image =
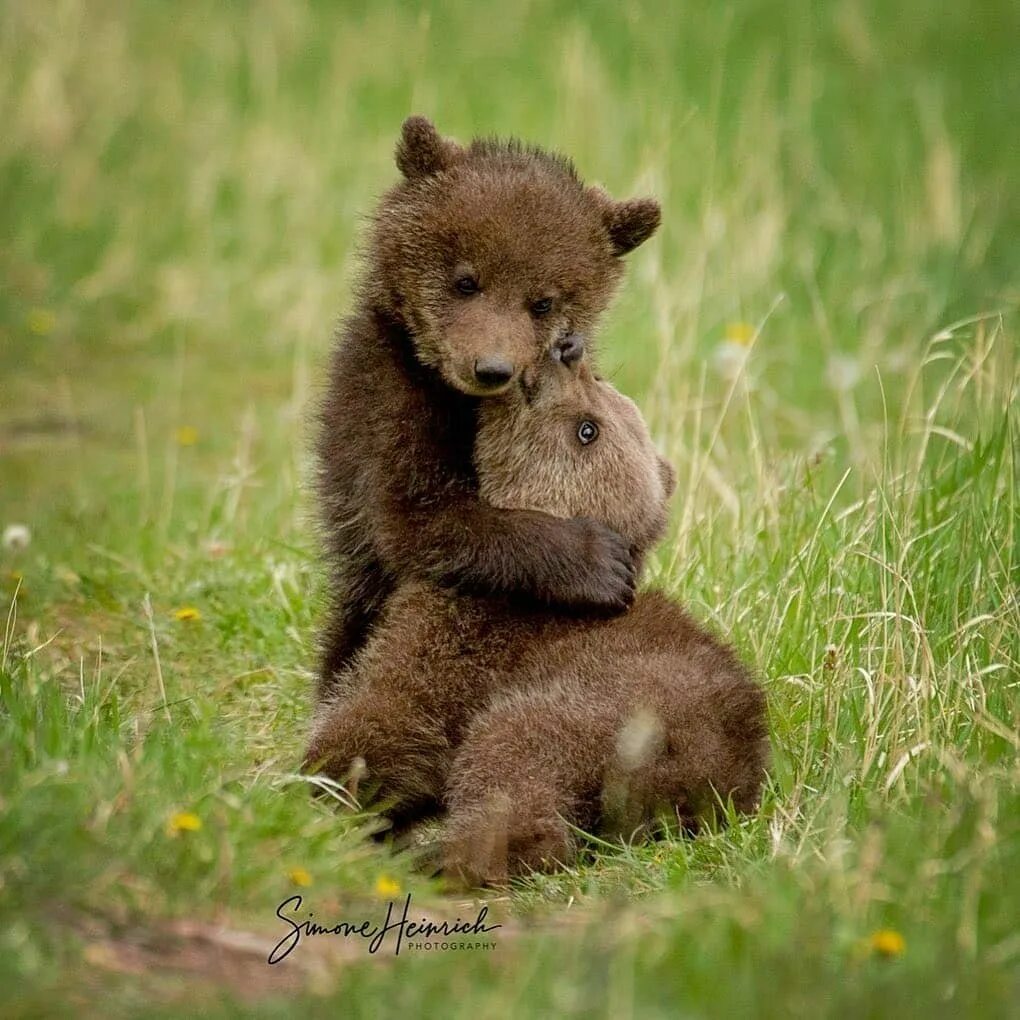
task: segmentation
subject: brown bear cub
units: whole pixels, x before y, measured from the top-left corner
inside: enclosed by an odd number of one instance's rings
[[[651,236],[660,221],[659,207],[651,198],[616,202],[600,189],[584,185],[567,159],[510,141],[481,140],[464,147],[440,136],[429,121],[415,116],[404,124],[395,159],[403,177],[383,198],[372,222],[355,313],[340,328],[320,424],[318,444],[321,513],[333,578],[319,683],[321,697],[364,641],[389,593],[413,578],[480,594],[514,593],[535,603],[584,611],[621,612],[634,599],[635,567],[626,541],[592,518],[560,518],[535,510],[512,513],[481,501],[472,459],[478,404],[518,384],[523,374],[555,350],[568,360],[581,352],[576,334],[588,334],[609,302],[622,273],[621,258]]]
[[[763,694],[731,652],[698,626],[679,605],[656,593],[640,594],[627,614],[611,618],[559,613],[506,597],[466,595],[423,582],[407,582],[390,597],[367,643],[338,681],[336,694],[318,710],[306,764],[343,783],[355,762],[398,824],[447,808],[442,857],[445,869],[472,882],[502,882],[514,874],[572,860],[575,850],[570,826],[626,837],[666,812],[690,827],[727,796],[740,811],[756,804],[767,758]],[[502,397],[480,407],[475,460],[482,498],[510,512],[543,512],[564,519],[589,514],[622,536],[639,561],[664,531],[673,470],[658,455],[634,404],[581,365],[548,359]]]

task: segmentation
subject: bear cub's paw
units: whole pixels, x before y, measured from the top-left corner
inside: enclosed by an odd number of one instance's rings
[[[569,522],[576,544],[576,554],[560,564],[547,581],[547,590],[543,593],[547,602],[561,607],[617,613],[625,610],[634,602],[637,580],[637,569],[629,544],[617,532],[592,518],[575,518]]]
[[[527,797],[517,800],[502,791],[486,797],[485,803],[450,812],[443,835],[440,859],[444,875],[455,884],[467,887],[506,885],[513,878],[536,872],[547,872],[572,863],[576,850],[570,828],[558,811],[551,797]]]

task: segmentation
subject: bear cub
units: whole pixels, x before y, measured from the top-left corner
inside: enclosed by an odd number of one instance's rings
[[[337,681],[337,691],[319,706],[305,764],[343,783],[355,762],[364,763],[364,781],[399,825],[446,809],[441,853],[444,870],[471,883],[499,883],[529,870],[569,863],[577,852],[571,826],[626,838],[666,813],[692,829],[727,796],[738,810],[752,810],[758,799],[767,757],[763,694],[731,651],[698,626],[678,604],[657,593],[641,593],[625,616],[561,614],[510,597],[463,594],[428,582],[410,581],[391,595],[369,640]],[[638,563],[663,533],[674,474],[656,452],[637,407],[580,363],[549,357],[500,397],[480,404],[474,458],[481,498],[510,513],[539,512],[563,520],[589,515],[624,538]]]
[[[388,596],[398,585],[414,580],[443,584],[464,593],[515,594],[536,604],[584,611],[621,612],[633,601],[636,571],[627,541],[593,518],[562,518],[537,510],[510,512],[480,500],[473,458],[478,405],[519,384],[522,375],[554,351],[568,360],[580,354],[578,334],[590,334],[622,275],[621,258],[651,236],[661,219],[658,204],[649,198],[615,202],[601,189],[584,185],[568,159],[511,141],[477,140],[465,147],[440,136],[428,120],[414,116],[404,123],[395,156],[402,179],[383,196],[371,224],[354,312],[339,329],[318,432],[319,501],[332,579],[318,689],[321,698],[364,642]]]

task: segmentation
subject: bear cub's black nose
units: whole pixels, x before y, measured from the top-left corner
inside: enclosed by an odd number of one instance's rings
[[[477,382],[486,387],[495,387],[504,385],[512,379],[514,372],[514,367],[510,362],[498,356],[480,358],[475,362],[474,371]]]
[[[585,348],[585,337],[576,333],[570,333],[557,341],[553,352],[554,356],[564,364],[570,366],[580,361],[583,356]]]

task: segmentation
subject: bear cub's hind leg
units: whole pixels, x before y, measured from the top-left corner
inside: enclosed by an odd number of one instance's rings
[[[440,723],[412,710],[404,711],[377,692],[366,690],[347,698],[339,698],[320,707],[315,728],[305,756],[304,770],[319,773],[343,785],[355,773],[363,772],[361,790],[369,792],[372,799],[387,804],[387,816],[398,825],[429,815],[439,808],[450,749],[449,742]],[[359,760],[364,763],[363,769],[358,769]]]
[[[452,763],[446,797],[448,815],[442,842],[442,864],[445,874],[467,883],[499,885],[516,876],[570,865],[576,857],[577,847],[571,827],[590,828],[596,820],[592,809],[597,805],[604,755],[615,715],[611,706],[580,698],[569,686],[558,685],[499,701],[474,722]]]

